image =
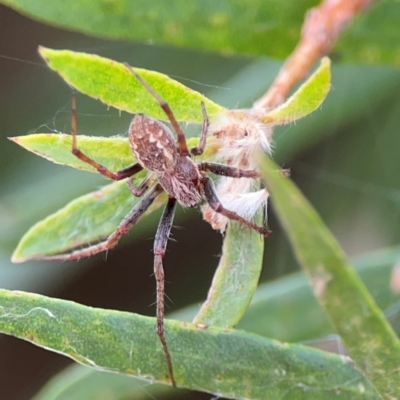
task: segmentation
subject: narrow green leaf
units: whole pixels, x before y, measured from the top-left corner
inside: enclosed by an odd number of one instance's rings
[[[139,199],[132,195],[125,181],[121,181],[106,186],[94,192],[77,198],[60,210],[34,225],[21,239],[12,257],[13,262],[22,262],[37,257],[59,253],[106,236],[113,232],[127,213],[135,206]],[[163,203],[163,196],[160,196],[145,214],[149,214]]]
[[[105,38],[158,43],[224,53],[238,53],[254,55],[268,55],[275,58],[286,58],[297,44],[306,12],[320,2],[313,0],[299,0],[294,3],[274,0],[249,0],[242,2],[231,0],[203,0],[156,2],[137,1],[133,2],[121,0],[105,1],[82,0],[78,2],[71,0],[58,1],[38,0],[1,0],[0,3],[7,5],[27,16],[49,24]],[[397,28],[400,24],[400,17],[397,0],[380,1],[359,15],[345,31],[340,39],[335,51],[341,61],[368,63],[392,63],[399,66]]]
[[[332,89],[320,110],[314,113],[311,118],[304,118],[300,123],[291,125],[290,129],[277,127],[274,131],[274,141],[276,145],[274,156],[274,160],[287,160],[302,152],[309,150],[328,137],[343,132],[365,132],[371,119],[375,119],[377,126],[381,127],[380,133],[384,138],[390,131],[387,115],[380,110],[378,105],[385,104],[392,105],[397,104],[395,100],[400,89],[400,76],[399,69],[391,68],[384,66],[346,65],[339,65],[335,63],[332,67]],[[365,110],[371,110],[368,114],[368,118],[365,117]],[[394,108],[393,115],[400,115]],[[350,170],[355,168],[349,165]]]
[[[329,58],[326,57],[321,60],[321,63],[317,70],[300,87],[285,103],[271,111],[261,118],[262,121],[267,123],[282,124],[290,123],[306,116],[316,110],[324,101],[330,89],[331,81],[330,62]]]
[[[64,134],[50,134],[40,133],[23,136],[13,137],[9,139],[26,149],[46,159],[61,165],[67,165],[82,170],[98,173],[93,167],[77,158],[72,153],[72,136]],[[79,149],[84,153],[112,171],[117,171],[125,168],[136,162],[129,146],[127,138],[117,137],[92,137],[79,135],[77,141]]]
[[[322,308],[318,304],[303,273],[299,272],[268,283],[261,284],[258,289],[244,317],[237,327],[251,332],[285,341],[297,341],[320,337],[332,333],[332,328]],[[75,400],[86,400],[91,397],[95,399],[104,393],[105,387],[112,388],[112,400],[141,399],[143,395],[142,383],[137,380],[119,375],[98,372],[80,365],[73,365],[51,379],[33,400],[69,400],[73,395]],[[386,309],[400,299],[387,288],[393,266],[400,257],[400,249],[396,247],[372,252],[352,259],[352,263],[366,286],[381,309]],[[174,313],[171,318],[187,321],[199,311],[196,305]],[[170,394],[172,389],[166,386],[152,385],[145,388],[147,394],[159,397],[162,393]]]
[[[290,240],[296,255],[305,272],[309,277],[315,295],[320,303],[324,307],[337,331],[341,337],[349,353],[359,367],[373,383],[383,398],[400,398],[400,388],[398,384],[400,377],[398,366],[400,362],[400,342],[355,272],[348,263],[340,247],[315,211],[298,189],[289,179],[285,179],[275,172],[277,167],[270,158],[265,158],[261,166],[262,175],[272,196],[274,207],[281,222]]]
[[[248,229],[237,223],[230,223],[223,244],[222,255],[206,300],[193,322],[199,324],[212,325],[229,328],[233,327],[239,322],[246,310],[253,296],[256,291],[262,267],[264,244],[264,239],[257,233]],[[262,216],[259,216],[258,223],[262,222]]]
[[[147,381],[140,380],[131,376],[97,371],[85,366],[76,364],[72,364],[60,373],[54,376],[47,385],[31,399],[34,400],[95,400],[99,399],[104,400],[129,400],[149,398],[165,398],[166,393],[174,391],[174,396],[179,396],[188,391],[182,389],[172,388],[168,386],[154,383],[150,385]]]
[[[175,377],[179,386],[213,393],[219,396],[245,399],[275,399],[284,398],[290,393],[291,398],[309,399],[312,392],[312,399],[378,399],[368,382],[352,364],[341,357],[302,346],[284,344],[240,331],[235,331],[213,327],[201,330],[192,324],[166,320],[167,339],[175,370]],[[0,290],[0,331],[28,341],[67,356],[81,363],[97,369],[128,374],[152,381],[168,383],[167,368],[162,348],[154,329],[156,319],[127,313],[91,308],[74,303],[33,294]]]
[[[39,51],[51,69],[55,70],[67,83],[86,95],[93,97],[112,107],[132,113],[143,113],[160,120],[168,120],[159,104],[124,65],[115,61],[94,55],[63,50],[54,50],[41,47]],[[169,105],[178,121],[202,123],[203,119],[201,102],[205,103],[208,114],[211,120],[218,114],[225,111],[223,107],[218,105],[199,93],[186,87],[178,82],[161,73],[136,68],[136,70],[146,81]]]
[[[319,338],[331,334],[334,330],[324,310],[318,303],[304,274],[299,272],[259,286],[248,310],[238,325],[239,328],[283,341],[296,342]],[[389,288],[389,282],[394,263],[400,258],[400,249],[396,247],[367,253],[351,260],[357,272],[381,310],[386,310],[393,304],[400,300],[400,295],[395,295]],[[395,331],[400,335],[400,330]]]
[[[139,201],[130,192],[125,181],[113,183],[94,192],[77,198],[55,213],[37,223],[22,237],[12,257],[13,262],[20,262],[46,255],[60,253],[83,244],[103,238],[112,233],[125,216],[135,205]],[[47,159],[57,163],[92,172],[96,172],[92,167],[73,156],[71,152],[71,136],[62,134],[37,134],[10,138],[15,142],[27,149]],[[127,138],[109,138],[78,136],[79,147],[83,152],[113,171],[122,169],[135,162]],[[206,150],[198,160],[211,157],[217,150],[212,136]],[[163,204],[164,197],[160,196],[145,215],[149,214]],[[190,138],[188,142],[189,147],[195,147],[199,142],[198,138]],[[145,170],[135,176],[137,185],[146,174]]]
[[[379,64],[390,63],[398,67],[400,65],[399,52],[399,44],[397,32],[397,28],[400,23],[400,14],[397,0],[373,1],[372,5],[359,16],[353,20],[351,26],[342,33],[336,46],[334,52],[339,55],[342,60],[346,62],[350,61],[367,64]]]
[[[166,2],[127,1],[117,0],[106,2],[89,0],[54,2],[42,0],[2,0],[1,2],[30,17],[61,27],[107,38],[148,42],[200,49],[207,51],[217,51],[225,53],[241,52],[245,54],[269,55],[284,58],[291,52],[298,39],[305,12],[312,6],[317,4],[317,0],[298,0],[295,5],[274,0],[249,0],[245,3],[228,0],[221,0],[217,3],[212,0],[177,0]]]
[[[62,134],[44,134],[40,133],[23,136],[13,137],[9,139],[28,150],[38,155],[56,163],[91,172],[97,172],[93,167],[74,156],[71,151],[72,145],[71,135]],[[92,137],[80,135],[77,138],[79,148],[87,155],[114,172],[132,165],[136,161],[129,146],[128,139],[121,137]],[[198,158],[200,160],[209,158],[213,156],[217,150],[215,138],[211,136],[207,140],[207,145],[205,151],[202,156]],[[199,142],[199,138],[189,138],[187,141],[189,148],[197,146]]]

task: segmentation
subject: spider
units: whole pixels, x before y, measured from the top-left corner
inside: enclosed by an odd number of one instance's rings
[[[202,103],[203,122],[199,146],[188,149],[185,137],[169,106],[133,68],[125,63],[125,67],[131,72],[158,103],[168,118],[177,136],[177,141],[167,126],[160,122],[142,114],[137,114],[133,119],[129,128],[129,143],[137,163],[117,172],[112,172],[80,151],[77,144],[76,97],[72,98],[71,130],[73,155],[95,168],[98,172],[106,177],[117,181],[128,178],[128,185],[133,195],[142,198],[122,221],[114,232],[104,242],[64,254],[41,257],[40,259],[53,260],[72,260],[90,256],[113,248],[123,235],[127,234],[153,202],[164,191],[168,194],[168,200],[157,229],[154,241],[154,273],[156,280],[156,303],[157,333],[163,348],[172,385],[176,386],[171,359],[164,332],[164,271],[162,262],[166,249],[177,202],[184,207],[192,207],[198,205],[203,198],[214,211],[232,220],[240,223],[266,236],[271,235],[267,227],[259,226],[235,213],[224,208],[217,197],[213,182],[205,173],[209,172],[219,175],[237,178],[259,178],[259,173],[254,170],[244,170],[221,164],[206,162],[195,162],[191,157],[201,155],[205,148],[209,121],[204,103]],[[144,169],[150,172],[139,185],[135,187],[132,176]]]

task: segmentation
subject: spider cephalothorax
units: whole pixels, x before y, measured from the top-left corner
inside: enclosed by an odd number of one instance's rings
[[[64,254],[53,255],[39,258],[50,260],[71,260],[78,259],[111,249],[118,243],[119,239],[131,229],[160,193],[164,191],[168,194],[168,201],[160,221],[154,240],[154,273],[157,284],[157,330],[167,361],[171,381],[175,386],[171,357],[169,353],[164,334],[164,272],[162,262],[166,248],[177,202],[185,207],[195,206],[204,198],[213,211],[231,220],[237,221],[267,237],[270,231],[265,227],[259,226],[224,207],[218,199],[212,180],[207,176],[206,171],[234,178],[259,178],[259,173],[254,170],[246,170],[222,164],[193,161],[192,156],[202,154],[205,147],[209,123],[204,104],[202,106],[204,119],[199,147],[188,150],[185,137],[168,105],[130,66],[125,65],[158,102],[166,114],[177,135],[177,141],[166,125],[149,117],[140,114],[135,116],[129,128],[129,143],[135,157],[138,162],[120,171],[112,172],[80,151],[77,145],[76,128],[76,105],[74,97],[72,104],[72,153],[81,160],[91,165],[100,173],[113,180],[120,180],[131,177],[144,168],[150,172],[139,186],[134,186],[132,178],[128,180],[129,187],[133,195],[142,198],[122,221],[116,230],[104,242]]]

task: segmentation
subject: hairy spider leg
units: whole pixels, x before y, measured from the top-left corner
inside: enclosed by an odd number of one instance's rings
[[[167,102],[158,95],[153,89],[128,63],[123,63],[129,70],[139,81],[143,86],[156,100],[159,104],[162,109],[167,116],[177,135],[177,141],[179,153],[181,156],[185,156],[189,155],[189,151],[187,146],[186,139],[174,115]]]
[[[268,228],[259,226],[248,220],[242,217],[236,213],[225,208],[224,207],[218,198],[215,189],[215,187],[211,179],[207,177],[203,177],[203,194],[211,208],[216,212],[234,221],[240,222],[242,224],[267,237],[270,236],[271,232]]]
[[[208,130],[210,123],[206,110],[204,102],[203,101],[201,102],[203,117],[203,122],[201,135],[200,139],[199,146],[191,148],[190,153],[195,156],[197,156],[201,155],[204,151],[206,145],[207,135]]]
[[[218,175],[236,178],[260,178],[260,173],[255,170],[244,170],[239,168],[233,167],[223,164],[207,162],[200,162],[196,163],[200,171],[210,172]]]
[[[34,259],[43,260],[74,260],[90,256],[111,249],[116,246],[121,237],[128,233],[131,228],[135,225],[138,220],[149,207],[155,199],[163,190],[161,185],[157,184],[142,198],[122,221],[117,228],[105,241],[95,245],[93,245],[83,249],[72,251],[71,253],[51,255],[52,256],[36,257]]]
[[[143,168],[138,162],[122,170],[116,172],[112,172],[105,167],[83,153],[77,146],[77,126],[76,103],[76,96],[73,90],[72,99],[71,122],[72,146],[72,154],[79,159],[95,168],[99,173],[109,178],[117,181],[130,177],[135,174],[142,170]]]
[[[156,280],[156,306],[157,328],[157,333],[162,344],[168,367],[170,378],[173,386],[175,387],[176,383],[174,377],[171,357],[166,343],[164,327],[164,307],[165,285],[164,270],[162,261],[165,254],[168,241],[173,221],[176,205],[176,198],[169,197],[168,202],[165,208],[156,232],[154,244],[154,273]]]
[[[145,193],[148,188],[154,184],[154,174],[149,173],[146,177],[140,184],[139,186],[135,186],[133,178],[129,178],[128,181],[128,186],[132,194],[136,197],[140,197]]]

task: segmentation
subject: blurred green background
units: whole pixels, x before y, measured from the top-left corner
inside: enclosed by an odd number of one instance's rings
[[[0,5],[0,135],[0,280],[2,288],[30,291],[94,306],[154,315],[155,284],[152,275],[152,240],[156,227],[158,214],[143,220],[121,244],[107,255],[100,255],[75,263],[48,263],[32,262],[21,265],[11,265],[10,257],[21,236],[30,226],[76,197],[96,189],[108,181],[99,176],[55,165],[28,152],[8,141],[6,137],[38,132],[69,132],[71,91],[63,81],[46,67],[37,53],[37,45],[93,53],[165,73],[227,107],[236,108],[249,107],[269,86],[281,65],[282,60],[245,56],[224,56],[219,54],[157,45],[101,40],[36,23]],[[341,64],[341,54],[338,50],[333,53],[332,90],[322,108],[303,120],[275,130],[275,157],[282,167],[291,168],[293,178],[323,217],[349,256],[353,256],[399,243],[400,185],[398,174],[400,170],[400,71],[392,66]],[[176,219],[165,263],[169,312],[204,300],[221,250],[222,237],[203,222],[199,210],[180,210]],[[69,364],[67,359],[11,337],[0,336],[0,398],[10,400],[29,399],[49,378]],[[90,135],[125,135],[132,115],[122,114],[84,96],[78,96],[78,133]],[[270,280],[298,269],[282,231],[276,222],[272,210],[268,219],[274,234],[266,243],[262,281]],[[196,398],[191,393],[183,398]],[[199,394],[197,398],[210,398]]]

